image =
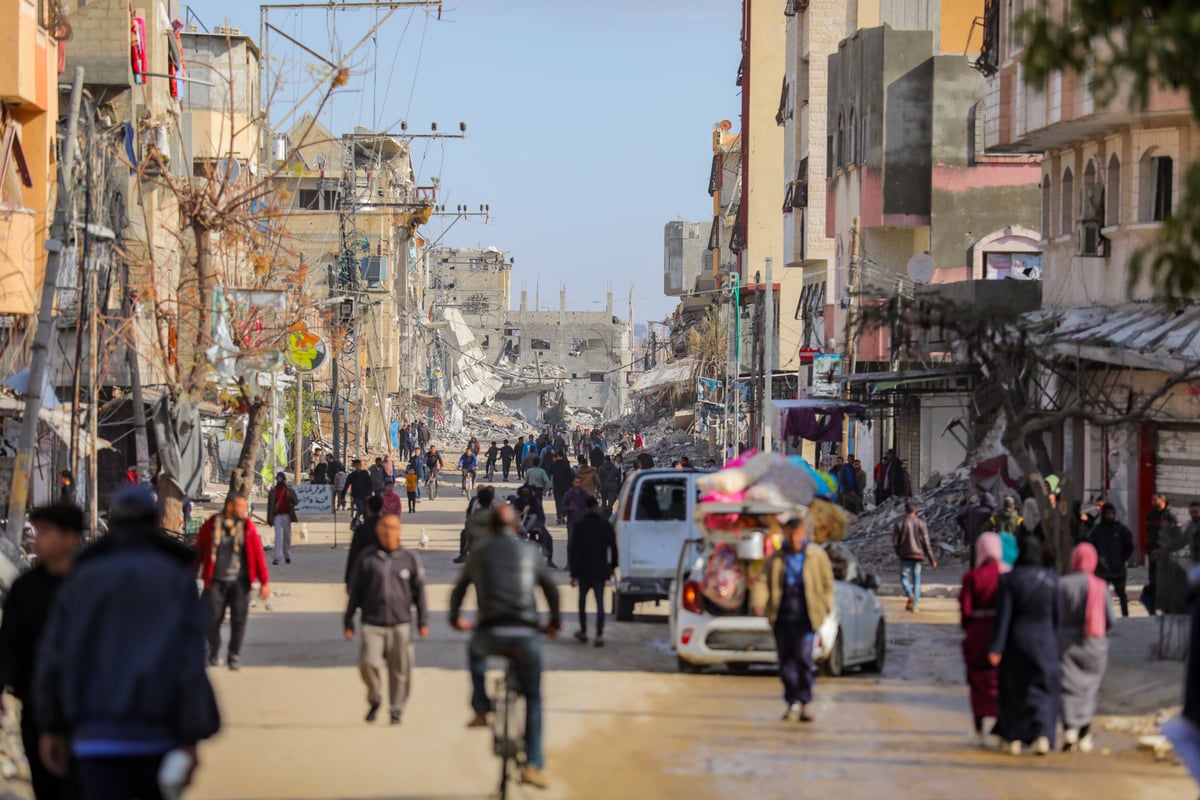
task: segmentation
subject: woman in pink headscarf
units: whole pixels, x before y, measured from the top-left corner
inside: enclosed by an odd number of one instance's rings
[[[980,534],[976,542],[974,567],[964,575],[959,598],[962,617],[961,623],[965,636],[962,646],[974,723],[974,732],[981,746],[987,746],[989,732],[985,720],[997,716],[998,681],[996,668],[989,662],[988,647],[996,604],[996,597],[1001,574],[1009,571],[1009,566],[1003,561],[1003,546],[998,534],[989,531]]]
[[[1092,748],[1090,729],[1096,709],[1098,692],[1106,669],[1108,652],[1107,634],[1113,622],[1107,583],[1094,575],[1098,562],[1097,550],[1089,543],[1085,542],[1076,546],[1071,555],[1070,572],[1058,581],[1059,613],[1059,645],[1062,689],[1061,697],[1064,732],[1064,750],[1089,752]]]

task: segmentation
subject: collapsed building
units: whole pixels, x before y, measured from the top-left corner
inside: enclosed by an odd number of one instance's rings
[[[450,330],[439,353],[443,367],[440,378],[455,389],[449,394],[472,403],[490,401],[493,397],[533,421],[542,420],[547,410],[561,404],[578,411],[588,411],[613,419],[627,410],[629,376],[633,360],[632,297],[625,321],[613,314],[613,294],[608,292],[604,311],[568,311],[566,289],[560,289],[558,311],[543,310],[535,297],[535,308],[529,309],[527,291],[522,289],[519,309],[511,309],[511,272],[514,260],[499,249],[439,248],[427,253],[429,320]],[[464,327],[474,333],[472,342],[459,341]]]

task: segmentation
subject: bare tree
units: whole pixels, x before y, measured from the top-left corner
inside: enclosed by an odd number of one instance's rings
[[[132,293],[151,319],[149,332],[127,325],[125,345],[135,347],[152,365],[154,381],[163,384],[174,423],[183,426],[198,404],[208,399],[248,416],[239,460],[231,476],[230,491],[244,495],[250,488],[269,408],[257,385],[257,372],[278,366],[289,327],[314,310],[305,292],[306,269],[297,253],[289,248],[283,223],[288,196],[275,187],[290,158],[266,174],[256,175],[252,169],[236,169],[231,158],[208,162],[197,176],[190,161],[183,170],[172,171],[167,153],[153,147],[136,168],[135,185],[146,239],[144,252],[130,253]],[[186,476],[172,474],[164,463],[157,486],[163,501],[164,528],[181,530]],[[249,132],[257,143],[266,112],[238,127],[231,116],[223,132],[224,152],[235,153],[235,141]],[[323,91],[312,118],[316,119],[334,89],[345,84],[350,71],[343,67],[323,74],[317,84]],[[226,83],[231,109],[235,107],[232,49]],[[255,302],[262,292],[281,294],[285,301],[278,304]],[[170,213],[153,217],[147,209],[167,207]]]
[[[932,358],[954,363],[978,365],[981,381],[970,406],[972,427],[977,431],[991,429],[1018,467],[1038,503],[1046,536],[1056,551],[1059,569],[1065,569],[1073,543],[1068,517],[1080,490],[1069,478],[1061,481],[1061,496],[1054,506],[1045,479],[1053,468],[1043,435],[1075,420],[1098,426],[1122,426],[1155,419],[1176,387],[1195,381],[1200,374],[1200,363],[1183,363],[1168,371],[1145,373],[1150,380],[1137,383],[1128,380],[1128,372],[1080,356],[1076,341],[1062,331],[1054,311],[1019,314],[1008,309],[957,305],[938,298],[896,298],[875,304],[864,304],[859,316],[860,331],[890,329],[894,355],[900,364],[927,362]]]

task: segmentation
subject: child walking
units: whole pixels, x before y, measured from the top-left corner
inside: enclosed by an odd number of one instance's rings
[[[405,477],[405,484],[408,501],[408,509],[409,513],[415,513],[418,488],[418,477],[414,469],[410,466]]]

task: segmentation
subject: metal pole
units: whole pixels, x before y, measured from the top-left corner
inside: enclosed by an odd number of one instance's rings
[[[766,284],[766,318],[764,336],[764,387],[762,409],[763,450],[768,453],[773,450],[771,417],[772,415],[771,406],[773,394],[773,368],[775,343],[774,328],[774,301],[772,277],[773,258],[767,257],[765,266]]]
[[[98,406],[100,402],[100,388],[98,378],[98,310],[103,308],[97,294],[97,275],[98,267],[95,263],[88,264],[85,260],[85,268],[87,272],[88,295],[96,307],[90,315],[89,328],[88,380],[90,401],[88,405],[88,419],[89,443],[87,472],[88,476],[87,494],[88,500],[89,529],[94,536],[98,526],[98,504],[97,449],[96,441],[98,424]]]
[[[740,385],[740,348],[741,344],[740,331],[740,274],[734,270],[730,275],[733,291],[734,340],[733,345],[734,356],[732,374],[733,408],[733,441],[735,459],[740,453],[740,437],[739,433],[740,417],[740,402],[741,398]]]
[[[302,473],[303,461],[302,457],[303,439],[302,421],[303,407],[303,374],[297,370],[295,386],[296,390],[296,398],[294,424],[294,463],[295,483],[299,485],[302,481]]]
[[[333,352],[331,369],[332,373],[331,378],[332,388],[331,392],[333,437],[333,452],[335,461],[341,460],[340,446],[341,442],[339,403],[340,405],[339,378],[339,360],[337,356],[338,343],[336,341],[332,347]],[[332,476],[329,477],[332,483]]]
[[[56,207],[51,236],[45,243],[48,254],[35,336],[31,350],[31,359],[24,400],[25,407],[17,447],[17,452],[9,500],[9,515],[5,534],[13,544],[19,546],[24,525],[44,386],[51,338],[54,332],[53,312],[62,251],[64,247],[72,204],[68,188],[75,161],[75,151],[84,77],[84,68],[77,66],[74,73],[63,157],[58,170]],[[95,487],[88,487],[90,493]]]

